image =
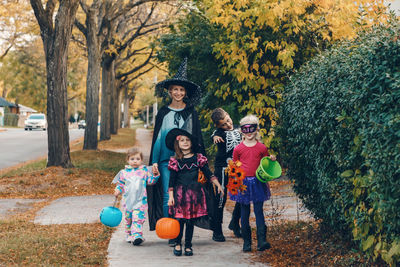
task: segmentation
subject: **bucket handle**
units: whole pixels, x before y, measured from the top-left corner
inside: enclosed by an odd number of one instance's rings
[[[115,196],[115,199],[113,203],[113,207],[116,207],[116,204],[118,200],[118,196]]]

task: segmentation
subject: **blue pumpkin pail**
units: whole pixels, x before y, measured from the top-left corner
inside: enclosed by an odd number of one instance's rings
[[[101,223],[107,226],[111,227],[115,227],[119,225],[122,219],[122,213],[119,209],[115,207],[115,203],[114,201],[114,206],[111,206],[103,208],[100,214],[100,219]]]

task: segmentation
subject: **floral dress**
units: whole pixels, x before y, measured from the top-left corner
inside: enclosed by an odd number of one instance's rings
[[[170,207],[169,211],[175,218],[192,219],[208,215],[207,208],[206,194],[204,186],[205,180],[199,179],[202,175],[199,176],[199,170],[203,173],[205,178],[209,180],[217,179],[209,169],[207,163],[207,158],[200,153],[199,153],[189,158],[178,159],[171,157],[168,167],[170,170],[170,175],[169,190],[173,190],[174,194],[175,205]]]
[[[143,239],[143,225],[145,221],[145,212],[148,206],[147,201],[146,185],[155,184],[160,176],[153,176],[146,166],[143,165],[136,168],[126,165],[124,170],[121,170],[117,175],[115,179],[117,183],[116,188],[118,190],[122,193],[122,206],[125,216],[125,223],[126,241],[130,242],[138,238]]]

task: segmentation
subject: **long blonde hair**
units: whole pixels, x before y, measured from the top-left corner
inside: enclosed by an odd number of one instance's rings
[[[258,117],[252,114],[249,114],[241,119],[239,123],[240,123],[240,126],[247,124],[257,124],[257,131],[256,140],[260,141],[261,137],[259,133],[259,121]],[[243,137],[241,138],[244,138],[244,135],[242,135]]]

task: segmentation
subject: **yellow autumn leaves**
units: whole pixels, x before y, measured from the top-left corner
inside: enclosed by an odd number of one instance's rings
[[[228,83],[217,90],[216,94],[224,96],[233,95],[240,104],[241,109],[258,114],[262,123],[267,120],[273,123],[276,121],[276,104],[280,101],[284,83],[288,72],[292,71],[296,66],[303,63],[318,51],[321,42],[330,43],[343,39],[354,37],[359,30],[383,20],[382,12],[385,8],[383,0],[241,0],[204,0],[203,2],[206,7],[206,15],[211,22],[223,28],[226,34],[216,41],[213,47],[217,57],[224,63],[220,66],[223,73],[233,76],[241,85],[240,89],[234,91]]]

